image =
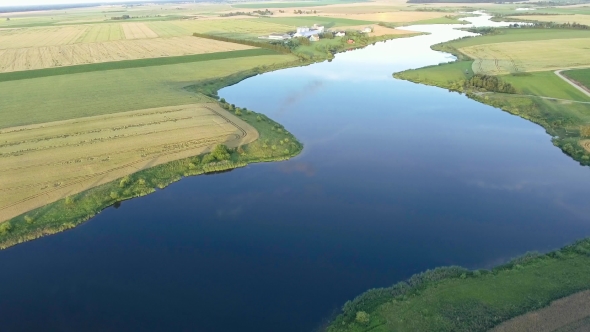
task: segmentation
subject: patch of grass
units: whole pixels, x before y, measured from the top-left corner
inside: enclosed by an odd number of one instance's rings
[[[590,90],[590,69],[578,69],[576,70],[570,70],[562,72],[562,74],[571,79],[581,84],[585,87]]]
[[[473,76],[472,65],[473,61],[456,61],[454,62],[420,68],[397,73],[393,76],[397,78],[424,84],[437,86],[453,90],[461,91],[464,83]]]
[[[226,77],[235,73],[254,69],[260,72],[277,65],[290,65],[299,59],[292,55],[257,55],[259,56],[236,57],[225,59],[112,70],[96,71],[19,80],[15,81],[0,82],[0,108],[2,112],[0,119],[0,128],[62,120],[150,108],[199,103],[203,101],[203,95],[190,93],[182,88],[200,81]],[[262,53],[269,50],[255,50]],[[212,58],[217,55],[204,55]],[[153,60],[146,60],[149,65]]]
[[[446,43],[444,44],[458,49],[471,46],[496,43],[530,41],[541,40],[562,39],[585,38],[590,38],[590,30],[551,29],[529,29],[525,28],[515,29],[497,29],[498,33],[489,35],[473,37],[469,37]]]
[[[327,327],[328,332],[393,331],[463,331],[468,332],[486,331],[502,322],[514,317],[546,306],[555,300],[590,288],[590,240],[584,240],[545,255],[529,254],[490,270],[471,271],[457,267],[440,268],[417,275],[404,282],[399,283],[391,287],[371,290],[344,305],[343,312]]]
[[[501,79],[511,84],[517,89],[517,93],[522,94],[526,94],[578,101],[590,101],[590,98],[561,79],[552,71],[546,72],[534,72],[521,75],[505,75],[501,76]]]

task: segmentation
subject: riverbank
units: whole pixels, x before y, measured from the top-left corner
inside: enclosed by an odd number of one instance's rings
[[[590,34],[587,30],[555,28],[556,29],[521,28],[519,29],[491,29],[483,36],[466,38],[431,46],[433,50],[451,53],[458,59],[454,62],[394,73],[393,77],[417,83],[435,86],[462,93],[472,99],[521,117],[542,126],[551,137],[553,144],[584,166],[590,165],[590,153],[583,148],[582,142],[586,136],[590,118],[587,114],[590,110],[590,98],[562,80],[556,75],[552,66],[556,65],[549,52],[533,55],[543,42],[557,40],[564,45],[569,45],[577,38],[587,38]],[[486,47],[493,47],[500,52],[504,44],[509,45],[517,40],[523,50],[529,47],[530,58],[518,58],[513,55],[508,61],[498,58],[494,60],[479,59],[478,54],[485,54]],[[540,71],[536,66],[548,67],[551,71]],[[576,62],[576,58],[569,58],[562,61]]]
[[[341,41],[335,43],[333,39],[329,47],[319,42],[311,53],[308,46],[302,51],[292,51],[299,59],[295,61],[260,66],[223,77],[202,80],[194,84],[183,87],[182,90],[203,97],[205,102],[218,102],[222,107],[238,116],[256,129],[260,136],[255,142],[227,151],[230,157],[223,160],[207,160],[207,156],[199,156],[178,160],[141,171],[77,194],[72,195],[18,216],[2,223],[0,230],[0,250],[28,241],[67,230],[73,228],[90,219],[108,207],[119,204],[123,201],[147,195],[178,181],[183,177],[230,170],[246,166],[251,163],[279,161],[294,157],[302,151],[303,145],[281,125],[265,116],[218,99],[217,90],[236,84],[247,78],[264,73],[282,69],[306,65],[332,59],[335,53],[363,47],[379,41],[417,35],[411,34],[370,37],[359,35],[354,45]]]
[[[531,311],[546,307],[553,301],[585,290],[590,289],[590,239],[585,239],[546,254],[530,253],[489,270],[470,270],[459,267],[445,267],[427,271],[413,276],[407,280],[386,288],[372,289],[345,304],[342,312],[330,325],[326,330],[330,332],[369,331],[487,331],[505,321]]]

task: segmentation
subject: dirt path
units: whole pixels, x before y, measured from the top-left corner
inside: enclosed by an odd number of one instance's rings
[[[579,85],[575,82],[572,81],[561,73],[564,71],[569,69],[561,69],[563,70],[558,70],[554,72],[555,74],[569,84],[574,87],[578,90],[585,94],[586,96],[590,97],[590,91],[589,91],[585,88],[584,87]]]

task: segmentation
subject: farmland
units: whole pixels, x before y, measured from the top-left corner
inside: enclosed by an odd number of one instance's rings
[[[567,77],[573,80],[586,89],[590,91],[590,69],[579,69],[577,70],[572,70],[564,71],[563,74]]]
[[[511,18],[516,19],[528,20],[548,22],[563,23],[575,23],[587,25],[590,25],[590,15],[526,15],[524,16],[511,16]]]
[[[191,37],[175,37],[167,38],[129,40],[57,46],[36,47],[21,49],[8,49],[0,50],[0,72],[8,72],[30,70],[95,63],[140,59],[146,58],[169,57],[250,49],[253,47],[237,44],[208,40]]]
[[[222,109],[215,103],[200,103],[119,113],[25,126],[6,128],[0,131],[3,141],[0,145],[0,171],[3,175],[0,193],[0,220],[4,221],[67,196],[73,195],[99,185],[107,183],[143,169],[176,160],[198,155],[208,151],[210,147],[219,144],[234,148],[250,143],[258,138],[258,132],[244,121]],[[38,174],[34,178],[28,174]]]

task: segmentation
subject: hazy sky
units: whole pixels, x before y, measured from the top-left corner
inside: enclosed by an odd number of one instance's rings
[[[14,6],[35,5],[58,4],[86,3],[94,3],[101,2],[99,3],[117,2],[121,2],[121,0],[0,0],[0,6]],[[133,0],[126,0],[129,1],[135,1]]]

